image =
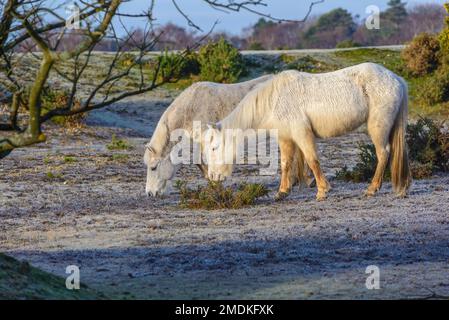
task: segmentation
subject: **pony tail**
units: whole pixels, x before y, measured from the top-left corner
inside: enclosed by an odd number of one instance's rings
[[[391,158],[390,162],[391,178],[394,192],[399,196],[402,197],[406,196],[407,191],[411,184],[412,180],[409,165],[408,153],[405,136],[406,132],[408,109],[408,92],[406,83],[401,78],[401,82],[403,89],[403,94],[400,109],[396,117],[394,125],[390,134]]]

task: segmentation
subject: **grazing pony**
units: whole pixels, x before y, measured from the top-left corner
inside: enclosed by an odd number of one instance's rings
[[[220,84],[209,82],[199,82],[192,85],[180,94],[165,111],[159,121],[150,141],[146,146],[144,157],[144,161],[147,166],[146,194],[150,196],[157,196],[166,194],[168,190],[168,183],[174,176],[180,165],[173,164],[170,158],[170,153],[175,143],[170,141],[170,134],[177,129],[185,129],[188,133],[192,134],[193,121],[200,121],[204,126],[208,123],[217,121],[227,116],[244,97],[249,92],[258,85],[271,79],[273,75],[267,75],[248,81],[235,84]],[[291,159],[290,164],[293,168],[290,173],[293,177],[288,177],[288,181],[280,183],[290,187],[299,180],[304,181],[302,173],[306,172],[301,152],[297,148],[287,145],[281,147],[281,154]],[[202,163],[198,165],[207,178],[207,166]]]
[[[333,72],[318,74],[310,74],[292,70],[281,72],[269,81],[263,83],[248,94],[228,116],[208,129],[202,140],[204,156],[207,158],[209,178],[222,179],[230,174],[229,165],[223,165],[222,159],[223,153],[236,151],[226,146],[225,129],[244,129],[252,128],[277,129],[280,142],[295,144],[303,152],[306,162],[314,174],[317,186],[317,200],[325,199],[330,186],[321,170],[316,149],[315,138],[329,138],[345,134],[366,123],[369,134],[375,146],[378,163],[373,179],[366,192],[367,196],[372,196],[380,189],[385,168],[390,158],[392,184],[395,192],[400,196],[405,196],[411,182],[405,136],[408,107],[408,98],[407,85],[403,79],[382,66],[372,63],[365,63]],[[288,168],[281,167],[283,173],[288,174]]]

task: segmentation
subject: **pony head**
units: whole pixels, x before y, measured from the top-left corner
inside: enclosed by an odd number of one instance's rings
[[[169,154],[165,157],[158,156],[154,150],[149,146],[147,146],[145,151],[144,158],[144,162],[147,166],[146,195],[156,197],[166,195],[169,190],[169,182],[173,177],[175,175],[176,169],[175,165],[171,162]]]
[[[232,150],[229,150],[229,147],[232,147],[232,143],[227,145],[224,133],[219,124],[208,124],[208,128],[202,136],[202,149],[204,161],[208,167],[207,178],[213,181],[222,181],[232,175],[233,167],[233,161]]]

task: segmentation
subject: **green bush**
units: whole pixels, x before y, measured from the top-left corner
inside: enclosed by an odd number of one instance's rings
[[[174,186],[180,193],[181,198],[180,203],[181,207],[192,209],[204,209],[209,210],[230,208],[235,209],[255,204],[255,199],[268,195],[269,191],[263,184],[241,184],[235,192],[231,187],[224,187],[222,183],[218,182],[209,181],[207,186],[191,189],[186,186],[186,182],[177,181]]]
[[[412,40],[403,51],[401,55],[406,67],[411,74],[415,76],[421,76],[429,74],[438,68],[439,64],[439,57],[440,43],[436,36],[425,33],[421,33]]]
[[[449,101],[449,66],[444,66],[446,67],[442,67],[427,79],[423,83],[418,89],[417,94],[417,101],[422,104],[427,106],[431,106]]]
[[[198,55],[198,59],[200,66],[200,76],[202,80],[224,83],[233,83],[237,81],[241,75],[245,73],[243,59],[239,51],[225,40],[222,38],[217,42],[210,42],[200,48]]]
[[[427,118],[421,118],[414,124],[409,124],[408,126],[406,139],[409,147],[409,153],[411,160],[424,165],[430,165],[432,168],[432,172],[438,171],[449,172],[449,132],[444,128],[443,123],[439,123],[434,120]]]
[[[198,61],[197,54],[193,52],[187,52],[186,54],[172,53],[166,51],[158,57],[157,64],[159,64],[159,74],[162,80],[165,81],[176,80],[188,77],[199,73],[199,65]],[[152,68],[156,67],[152,65]]]

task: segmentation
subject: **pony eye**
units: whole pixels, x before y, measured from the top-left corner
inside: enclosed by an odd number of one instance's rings
[[[155,171],[157,168],[159,163],[156,163],[153,167],[149,168],[152,170],[150,171]]]

